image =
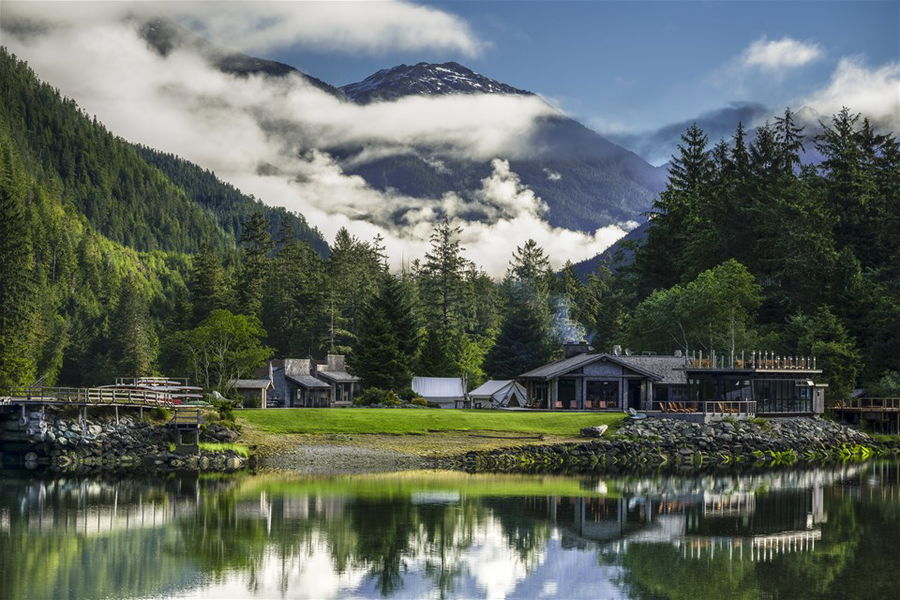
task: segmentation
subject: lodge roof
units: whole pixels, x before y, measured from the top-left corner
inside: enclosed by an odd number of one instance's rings
[[[527,372],[519,376],[519,378],[532,379],[551,379],[583,367],[594,362],[604,361],[613,363],[657,381],[662,382],[665,378],[663,373],[658,373],[637,361],[631,362],[631,359],[640,358],[668,358],[666,357],[647,357],[619,356],[602,353],[584,353],[550,363]],[[679,365],[683,365],[683,359],[678,359]],[[683,373],[680,383],[685,383]],[[669,369],[663,369],[667,374]]]

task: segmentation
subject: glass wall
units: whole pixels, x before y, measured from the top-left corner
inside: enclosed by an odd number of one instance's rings
[[[586,380],[585,409],[613,409],[618,408],[619,392],[619,385],[618,381],[610,381]]]
[[[803,378],[779,378],[777,379],[755,379],[754,384],[754,391],[757,403],[757,413],[803,413],[812,412],[812,396],[813,388],[807,385]]]

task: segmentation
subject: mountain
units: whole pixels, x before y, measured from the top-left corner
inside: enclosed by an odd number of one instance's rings
[[[436,64],[421,62],[410,66],[405,64],[379,71],[359,82],[343,86],[339,89],[352,101],[363,104],[375,101],[388,101],[411,95],[429,95],[471,93],[485,93],[527,95],[533,95],[529,92],[507,85],[479,74],[456,62]]]
[[[667,169],[652,166],[637,155],[612,142],[573,119],[560,115],[542,119],[534,125],[529,137],[521,139],[526,157],[491,157],[510,159],[511,168],[547,205],[546,219],[553,226],[593,233],[596,228],[633,221],[641,222],[667,180]],[[536,96],[532,92],[492,79],[456,62],[434,64],[423,62],[383,69],[360,81],[337,88],[289,65],[225,50],[168,21],[154,20],[141,25],[141,34],[156,51],[164,55],[177,48],[196,52],[223,71],[241,76],[262,75],[273,77],[296,76],[343,101],[365,104],[379,101],[386,102],[413,95],[426,96],[457,94],[497,94]],[[364,146],[315,148],[332,154],[346,173],[360,176],[372,187],[382,191],[390,190],[420,198],[438,198],[450,191],[465,198],[481,187],[482,180],[491,173],[490,160],[474,160],[459,156],[438,145],[417,144],[409,153],[367,153]]]
[[[245,54],[224,49],[166,19],[154,19],[142,23],[139,28],[139,33],[149,46],[162,56],[166,56],[176,48],[195,52],[217,67],[223,72],[239,76],[259,74],[277,77],[295,75],[315,87],[337,97],[343,97],[343,93],[337,88],[294,67],[280,62],[250,56]]]
[[[667,169],[654,167],[635,154],[613,143],[573,119],[562,115],[540,119],[523,145],[530,150],[527,158],[510,160],[511,167],[525,184],[544,200],[549,208],[547,219],[550,225],[589,232],[607,225],[629,221],[644,221],[643,215],[667,182]],[[356,160],[361,149],[333,149],[347,172],[361,176],[372,186],[381,190],[393,189],[408,195],[437,197],[450,191],[462,194],[477,188],[490,171],[489,161],[463,160],[441,149],[419,145],[413,154],[389,156],[363,161]],[[363,80],[339,88],[349,100],[363,104],[375,101],[388,101],[412,95],[491,94],[535,95],[530,92],[489,78],[455,62],[437,64],[421,63],[381,70]]]
[[[601,265],[605,266],[614,272],[632,264],[634,260],[634,246],[642,244],[646,238],[650,224],[648,220],[633,229],[604,251],[596,256],[579,262],[574,265],[575,274],[582,280],[587,280],[589,275],[596,272]]]

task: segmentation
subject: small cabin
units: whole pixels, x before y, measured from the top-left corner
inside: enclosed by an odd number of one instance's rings
[[[269,379],[236,379],[229,382],[229,386],[241,396],[243,406],[247,408],[267,408],[267,392],[272,389],[272,381]]]

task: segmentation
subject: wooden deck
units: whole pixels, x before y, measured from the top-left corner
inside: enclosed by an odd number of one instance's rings
[[[56,405],[79,406],[111,406],[144,408],[151,407],[171,407],[175,406],[172,395],[164,392],[110,388],[93,388],[42,387],[38,388],[24,388],[12,389],[0,396],[0,405]]]
[[[857,398],[838,403],[833,408],[835,411],[848,412],[900,412],[900,397],[873,397],[869,398]]]

